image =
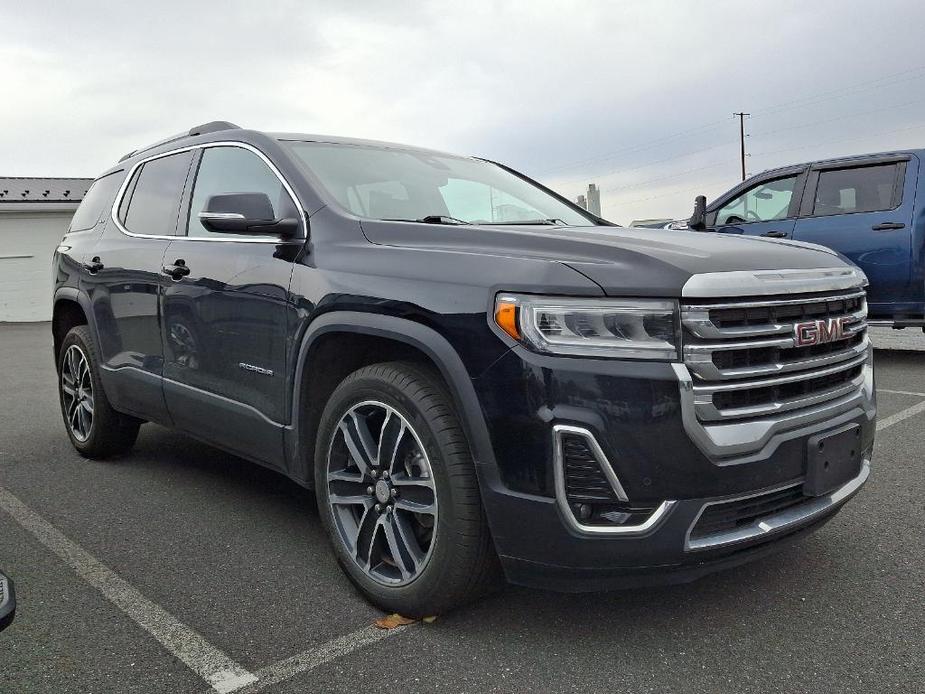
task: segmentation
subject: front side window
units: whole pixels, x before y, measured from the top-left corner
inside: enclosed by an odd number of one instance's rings
[[[181,196],[185,184],[192,156],[191,152],[187,151],[154,159],[143,164],[133,177],[120,204],[119,218],[126,229],[134,234],[151,235],[175,235]]]
[[[197,216],[207,208],[208,200],[215,195],[242,193],[263,193],[269,198],[275,219],[299,216],[294,203],[279,179],[259,156],[239,146],[204,147],[193,192],[187,230],[187,234],[192,237],[222,237],[241,238],[241,234],[224,234],[207,230]]]
[[[898,163],[857,168],[821,171],[819,175],[812,215],[819,216],[861,212],[884,211],[895,207],[894,194],[897,178]]]
[[[761,183],[726,203],[717,213],[717,224],[737,224],[778,220],[788,217],[789,210],[798,176],[791,176]]]
[[[356,216],[384,220],[420,221],[426,218],[447,217],[468,224],[561,224],[573,226],[594,226],[595,222],[547,192],[497,165],[474,159],[420,151],[360,145],[343,145],[314,142],[283,142],[341,206]]]
[[[70,224],[69,231],[74,232],[93,228],[98,222],[106,209],[111,207],[114,198],[122,179],[121,170],[100,178],[93,182],[75,213]]]

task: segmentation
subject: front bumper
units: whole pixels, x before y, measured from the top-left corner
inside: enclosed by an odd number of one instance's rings
[[[822,418],[797,422],[793,428],[771,432],[758,446],[722,457],[712,455],[711,442],[698,441],[685,415],[684,382],[672,365],[580,360],[539,356],[516,348],[476,382],[498,463],[480,462],[479,471],[485,505],[497,549],[508,579],[513,583],[569,591],[580,591],[686,581],[763,555],[827,522],[869,477],[875,413],[872,370],[858,398],[840,405]],[[707,507],[801,485],[805,475],[807,438],[848,423],[859,425],[866,459],[858,476],[828,496],[814,497],[723,536],[691,539],[691,530]],[[562,501],[563,489],[557,474],[555,430],[560,427],[588,432],[599,445],[629,500],[656,509],[646,522],[631,526],[627,532],[604,532],[581,526]]]

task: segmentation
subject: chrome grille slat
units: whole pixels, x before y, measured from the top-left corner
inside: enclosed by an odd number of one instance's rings
[[[843,398],[863,386],[862,370],[869,353],[866,298],[862,288],[828,295],[813,294],[739,301],[697,302],[682,306],[683,346],[684,361],[692,376],[693,401],[697,419],[705,423],[772,417],[779,413],[791,412]],[[812,321],[825,321],[839,318],[844,329],[836,340],[800,345],[795,337],[795,326]]]
[[[851,359],[867,353],[869,346],[869,338],[865,335],[860,343],[850,348],[822,356],[790,361],[777,361],[761,366],[751,366],[727,368],[718,368],[713,361],[711,351],[686,353],[686,362],[692,373],[705,381],[742,379],[779,374],[783,374],[819,368]]]

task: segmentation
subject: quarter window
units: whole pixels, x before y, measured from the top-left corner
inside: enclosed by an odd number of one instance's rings
[[[105,209],[111,205],[122,179],[121,170],[95,180],[88,190],[72,219],[69,230],[72,232],[91,229],[98,223]]]
[[[185,184],[192,156],[191,152],[187,151],[154,159],[145,163],[136,173],[128,188],[120,206],[119,217],[126,229],[132,233],[146,235],[175,235],[181,196]]]
[[[725,204],[717,213],[717,224],[736,224],[777,220],[788,217],[797,177],[791,176],[770,181],[766,181],[752,188]]]
[[[222,146],[204,148],[193,193],[187,229],[187,234],[192,237],[221,237],[240,238],[241,234],[223,234],[210,231],[203,226],[197,214],[206,209],[209,198],[214,195],[240,193],[265,193],[272,204],[275,218],[300,217],[295,204],[277,176],[262,159],[250,151],[239,147]]]
[[[898,168],[900,164],[895,163],[857,168],[820,171],[813,209],[813,216],[820,216],[861,212],[884,211],[894,208],[898,201],[894,200],[894,194],[896,190]]]

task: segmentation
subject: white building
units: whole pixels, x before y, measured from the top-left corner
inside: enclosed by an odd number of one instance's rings
[[[38,178],[0,177],[0,322],[46,321],[51,319],[52,257],[66,230],[73,214],[93,179],[73,178]]]

